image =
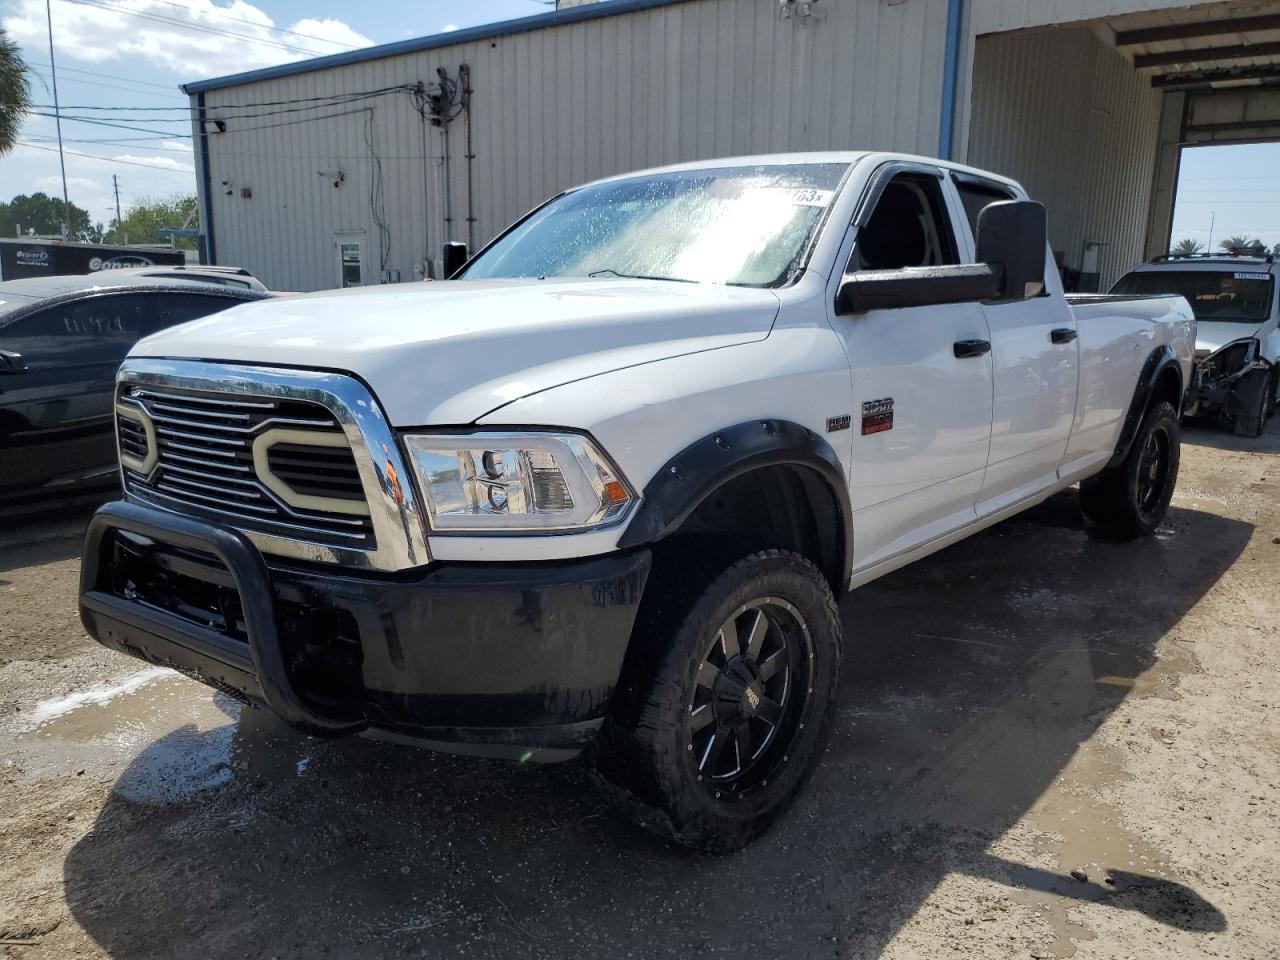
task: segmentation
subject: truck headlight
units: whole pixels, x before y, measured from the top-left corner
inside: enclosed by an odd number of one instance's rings
[[[478,432],[469,434],[407,435],[403,438],[426,501],[430,528],[439,533],[573,532],[609,525],[623,518],[636,498],[625,479],[603,452],[587,437],[565,433],[510,433]]]
[[[1202,373],[1211,380],[1234,374],[1249,367],[1257,357],[1260,345],[1258,339],[1246,338],[1229,343],[1210,355],[1201,362]]]

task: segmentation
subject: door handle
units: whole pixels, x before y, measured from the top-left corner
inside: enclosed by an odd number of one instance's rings
[[[1077,339],[1077,331],[1070,328],[1056,328],[1051,331],[1050,336],[1052,343],[1057,344],[1067,344]]]
[[[953,346],[954,356],[958,358],[967,358],[980,357],[990,352],[991,346],[990,341],[977,339],[969,339],[955,342]]]

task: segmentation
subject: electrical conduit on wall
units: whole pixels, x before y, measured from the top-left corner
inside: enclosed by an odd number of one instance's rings
[[[959,86],[960,50],[962,39],[964,0],[948,0],[948,14],[943,76],[943,84],[938,152],[939,158],[947,160],[952,159],[955,130],[957,91]]]

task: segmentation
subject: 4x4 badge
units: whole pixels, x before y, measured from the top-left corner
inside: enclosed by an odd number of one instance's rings
[[[888,431],[893,428],[894,412],[894,399],[890,397],[862,403],[862,436]]]

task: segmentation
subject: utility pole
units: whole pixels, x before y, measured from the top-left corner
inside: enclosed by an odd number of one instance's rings
[[[62,222],[62,237],[65,241],[69,235],[69,218],[70,210],[60,120],[60,113],[54,54],[54,46],[51,9],[52,0],[46,0],[46,9],[49,40],[50,64],[57,136],[64,204]]]
[[[112,175],[116,209],[116,232],[115,242],[119,243],[122,225],[122,218],[121,214],[118,179],[118,175]]]
[[[1211,253],[1213,252],[1212,245],[1214,228],[1216,217],[1216,211],[1211,212],[1211,222],[1210,224],[1208,242],[1206,252]]]

